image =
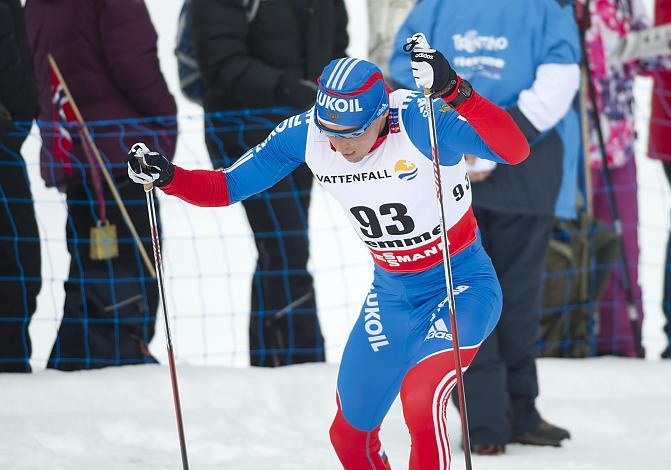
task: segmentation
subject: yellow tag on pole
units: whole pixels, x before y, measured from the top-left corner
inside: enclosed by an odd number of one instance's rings
[[[90,258],[93,260],[106,260],[118,257],[118,246],[116,226],[106,221],[101,221],[99,220],[96,227],[92,227],[90,231]]]

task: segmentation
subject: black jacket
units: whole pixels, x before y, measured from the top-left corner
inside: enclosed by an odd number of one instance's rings
[[[473,206],[503,213],[514,214],[553,216],[563,177],[563,165],[564,145],[556,127],[542,134],[535,128],[516,106],[507,109],[530,143],[530,156],[523,162],[517,165],[499,165],[488,178],[473,185]]]
[[[3,136],[3,129],[7,132],[13,128],[13,122],[30,121],[36,116],[37,90],[33,72],[32,57],[27,38],[24,15],[20,0],[0,0],[0,141],[17,153],[26,136],[8,138]]]
[[[344,56],[348,43],[346,10],[343,0],[194,0],[192,7],[192,36],[197,58],[206,88],[204,107],[206,112],[286,106],[291,106],[301,111],[309,107],[314,101],[316,88],[298,81],[302,79],[314,83],[323,69],[332,59]]]

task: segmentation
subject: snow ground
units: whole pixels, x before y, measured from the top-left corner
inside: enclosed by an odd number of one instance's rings
[[[181,469],[181,464],[167,366],[135,366],[82,373],[37,372],[31,376],[0,375],[0,468],[18,470],[112,470]],[[191,469],[197,470],[218,469],[253,470],[265,469],[324,470],[341,468],[328,442],[328,427],[335,411],[334,396],[336,365],[299,365],[271,370],[244,368],[182,366],[178,368]],[[510,445],[505,456],[474,458],[473,467],[479,470],[666,470],[671,469],[671,405],[671,362],[603,358],[584,360],[539,360],[539,374],[542,391],[539,406],[546,418],[570,428],[573,439],[561,449]],[[382,442],[394,469],[407,468],[409,440],[397,402],[382,427]],[[453,448],[460,439],[458,413],[453,408],[449,417]],[[452,470],[464,469],[463,454],[457,450],[453,456]]]
[[[246,331],[249,283],[254,250],[242,209],[234,207],[224,210],[199,209],[161,195],[167,286],[192,469],[339,469],[326,434],[333,414],[336,365],[298,366],[275,371],[239,368],[247,363]],[[28,376],[0,376],[0,470],[181,469],[166,366],[146,366],[68,374],[43,370],[60,320],[68,259],[64,245],[64,201],[56,191],[43,188],[38,171],[39,138],[34,134],[23,148],[30,170],[43,244],[44,285],[32,325],[34,375]],[[650,360],[594,359],[579,361],[539,360],[540,408],[549,420],[570,427],[574,439],[561,450],[510,446],[504,457],[474,459],[476,470],[592,470],[659,470],[671,468],[671,365],[655,360],[665,344],[660,306],[664,248],[669,231],[670,191],[658,164],[645,158],[650,80],[641,79],[637,92],[640,121],[638,154],[641,221],[641,275],[645,308],[644,339]],[[370,261],[338,207],[316,187],[310,214],[312,250],[311,268],[315,274],[321,323],[327,340],[329,361],[336,362],[369,283]],[[177,101],[181,118],[177,162],[189,168],[209,166],[202,138],[201,110],[183,99],[179,91],[173,49],[180,0],[145,0],[159,34],[159,54],[164,75]],[[407,467],[408,439],[399,408],[395,404],[381,433],[395,469]],[[347,0],[350,13],[351,55],[365,57],[366,27],[365,0]],[[165,363],[165,346],[160,322],[150,349]],[[450,419],[454,444],[460,439],[455,412]],[[463,468],[462,453],[455,454],[453,469]]]

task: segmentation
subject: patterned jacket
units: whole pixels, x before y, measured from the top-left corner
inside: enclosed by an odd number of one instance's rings
[[[589,18],[585,38],[585,47],[597,94],[596,98],[606,149],[609,167],[622,167],[634,154],[635,131],[633,86],[636,75],[649,75],[671,65],[671,56],[647,58],[620,63],[616,63],[607,60],[617,48],[623,38],[630,32],[643,30],[651,27],[650,19],[641,0],[589,0]],[[593,110],[589,99],[587,107],[590,118],[590,143],[588,151],[592,168],[601,168],[601,158]],[[578,22],[582,21],[582,13],[586,0],[577,0]]]

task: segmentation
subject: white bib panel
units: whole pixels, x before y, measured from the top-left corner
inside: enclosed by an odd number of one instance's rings
[[[370,250],[375,262],[386,270],[396,272],[415,272],[425,270],[442,262],[442,244],[440,238],[439,207],[437,203],[432,161],[415,147],[406,133],[402,120],[401,108],[407,100],[410,91],[400,90],[390,94],[390,116],[391,130],[382,144],[358,163],[350,163],[338,152],[333,150],[327,137],[313,124],[309,124],[307,140],[306,162],[319,182],[344,208],[356,232]],[[472,193],[463,156],[457,165],[440,167],[441,173],[446,224],[452,255],[475,240],[476,225],[471,209]]]

